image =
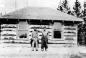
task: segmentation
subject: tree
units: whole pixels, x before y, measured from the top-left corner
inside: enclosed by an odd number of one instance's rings
[[[57,10],[63,11],[63,9],[61,5],[59,6],[58,6]]]
[[[68,1],[66,0],[64,0],[62,4],[62,5],[65,10],[69,10],[68,3]]]
[[[81,5],[79,1],[77,0],[76,1],[74,7],[73,6],[74,14],[75,16],[80,17],[81,13],[80,11],[81,9]]]
[[[69,7],[68,6],[68,2],[69,1],[65,0],[61,3],[60,4],[57,9],[58,10],[59,10],[68,14],[71,14],[71,11]]]

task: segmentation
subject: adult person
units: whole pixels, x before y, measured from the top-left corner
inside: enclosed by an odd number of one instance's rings
[[[32,40],[31,38],[32,42],[32,50],[33,52],[35,48],[37,52],[38,50],[38,41],[39,43],[38,38],[38,33],[36,29],[34,29],[34,31],[32,33]]]
[[[41,50],[44,51],[44,48],[46,52],[48,48],[48,32],[47,34],[45,27],[42,33],[41,44]]]

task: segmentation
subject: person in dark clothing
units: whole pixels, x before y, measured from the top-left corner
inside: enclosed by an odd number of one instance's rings
[[[41,44],[41,48],[42,52],[45,48],[46,51],[48,48],[48,32],[47,34],[46,29],[45,27],[42,33]]]
[[[41,42],[41,49],[43,52],[45,48],[46,51],[48,49],[48,45],[46,44],[48,44],[48,40],[47,36],[42,35]]]

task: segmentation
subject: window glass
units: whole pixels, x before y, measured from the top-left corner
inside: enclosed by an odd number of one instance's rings
[[[27,38],[27,33],[28,31],[23,30],[19,30],[18,32],[19,38]]]
[[[61,31],[54,31],[54,38],[61,38]]]

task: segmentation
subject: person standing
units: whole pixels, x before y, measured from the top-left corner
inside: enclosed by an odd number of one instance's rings
[[[48,32],[47,34],[45,27],[42,33],[41,44],[41,50],[44,51],[44,48],[46,52],[48,48]]]
[[[34,29],[34,31],[32,33],[32,50],[33,52],[35,48],[37,52],[38,50],[38,33],[36,29]]]

